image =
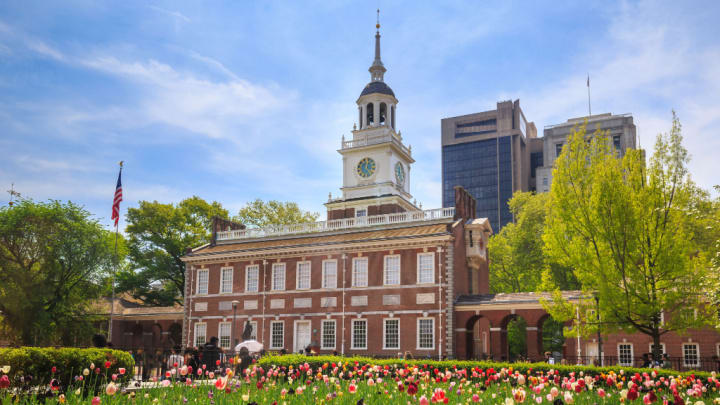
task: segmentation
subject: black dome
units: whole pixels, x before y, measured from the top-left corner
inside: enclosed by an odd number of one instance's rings
[[[368,94],[377,93],[389,95],[395,97],[394,93],[390,87],[385,83],[381,81],[373,81],[368,83],[365,87],[361,93],[360,97]]]

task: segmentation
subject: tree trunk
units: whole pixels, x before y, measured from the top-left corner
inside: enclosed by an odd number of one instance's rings
[[[662,357],[660,341],[660,333],[659,328],[653,328],[652,338],[653,342],[652,353],[652,358],[653,360],[652,365],[662,365]]]

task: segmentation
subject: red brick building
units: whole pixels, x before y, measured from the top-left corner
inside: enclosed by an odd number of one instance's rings
[[[490,294],[487,243],[492,230],[486,218],[476,219],[474,199],[462,188],[455,187],[455,208],[424,210],[413,201],[410,190],[412,151],[396,128],[396,97],[383,78],[386,70],[380,58],[380,34],[376,34],[375,59],[370,68],[371,80],[357,99],[358,120],[348,141],[343,137],[339,151],[343,160],[343,196],[327,200],[327,221],[253,229],[227,221],[214,221],[212,243],[191,250],[183,259],[186,264],[183,346],[199,346],[214,335],[219,338],[221,347],[232,348],[249,322],[253,335],[270,350],[296,352],[310,346],[322,353],[350,355],[396,356],[409,351],[414,357],[432,357],[508,359],[507,327],[510,320],[521,316],[526,322],[527,358],[541,360],[543,325],[548,318],[539,301],[540,297],[535,293]],[[684,359],[680,366],[712,368],[699,360],[720,354],[720,335],[712,331],[697,331],[686,337],[669,334],[662,339],[668,355]],[[606,361],[638,365],[640,354],[649,352],[649,338],[642,335],[606,335],[603,350]],[[559,357],[587,362],[597,359],[598,344],[592,340],[566,339]],[[579,300],[579,292],[565,292],[566,299]]]

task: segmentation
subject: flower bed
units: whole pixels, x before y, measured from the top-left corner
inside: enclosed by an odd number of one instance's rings
[[[322,403],[329,404],[426,404],[434,403],[537,404],[617,404],[720,404],[720,383],[715,374],[699,376],[687,375],[665,376],[651,372],[637,373],[624,371],[594,372],[562,370],[502,367],[460,367],[454,364],[450,367],[437,367],[436,363],[417,361],[412,364],[383,364],[345,359],[320,363],[288,364],[302,358],[295,356],[264,358],[260,363],[236,375],[228,368],[219,376],[206,370],[192,370],[186,367],[168,372],[165,379],[132,392],[111,382],[103,386],[103,395],[87,395],[89,387],[76,384],[60,388],[43,398],[34,393],[23,399],[33,403],[100,404],[132,403],[137,404],[165,403],[170,404],[196,403],[217,405],[224,404]],[[0,386],[0,404],[10,403],[14,394],[13,386]]]

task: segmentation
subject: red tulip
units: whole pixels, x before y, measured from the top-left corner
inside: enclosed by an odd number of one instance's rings
[[[111,363],[110,361],[106,361],[104,364],[106,369],[109,369],[111,367]]]

